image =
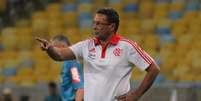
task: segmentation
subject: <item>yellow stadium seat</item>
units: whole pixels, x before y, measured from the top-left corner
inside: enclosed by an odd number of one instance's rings
[[[64,28],[64,23],[66,23],[62,20],[56,19],[55,20],[51,20],[48,24],[49,29],[51,29],[54,28],[52,29],[57,28]]]
[[[49,4],[46,10],[48,17],[50,20],[55,19],[61,19],[63,15],[62,14],[64,13],[61,12],[62,8],[61,9],[62,5],[59,3],[52,3],[50,4]]]
[[[160,56],[163,61],[164,58],[164,60],[168,58],[168,57],[172,57],[173,55],[173,51],[174,53],[176,48],[175,44],[171,43],[168,43],[164,44],[162,47],[161,45],[160,52]]]
[[[0,77],[0,82],[2,85],[5,80],[5,77],[1,76]]]
[[[77,27],[78,26],[77,23],[77,12],[66,12],[63,14],[63,18],[64,24],[66,28],[71,27]]]
[[[49,68],[41,66],[36,68],[35,68],[33,72],[34,75],[37,75],[48,74],[49,70]]]
[[[46,10],[49,12],[60,12],[61,10],[62,5],[59,3],[51,3],[50,5],[49,3]]]
[[[38,83],[42,83],[40,82],[47,83],[53,80],[51,75],[47,74],[43,74],[41,75],[35,75],[36,81]]]
[[[7,0],[1,0],[0,3],[0,12],[4,12],[6,10],[7,6],[6,2],[7,4]]]
[[[118,14],[119,12],[120,14],[118,15],[122,15],[120,12],[124,11],[123,10],[123,7],[122,3],[112,3],[108,4],[108,6],[114,8],[116,11],[117,9]]]
[[[47,36],[48,34],[48,20],[46,19],[38,19],[36,20],[32,20],[32,24],[33,34],[37,36]]]
[[[19,64],[19,60],[16,60],[11,58],[7,58],[4,62],[4,68],[17,68]]]
[[[139,0],[123,0],[123,3],[126,4],[137,3],[141,1]]]
[[[71,43],[75,43],[81,40],[83,38],[79,37],[81,36],[79,32],[79,29],[75,28],[67,28],[65,32],[64,33],[68,38],[69,36],[69,39]]]
[[[95,13],[97,9],[102,7],[106,7],[106,1],[104,0],[94,0],[93,3],[93,5],[92,12]]]
[[[158,47],[160,42],[159,37],[155,36],[157,35],[151,34],[153,35],[147,35],[144,40],[144,46],[148,49],[150,50],[151,48],[153,51],[156,50]]]
[[[32,35],[32,29],[29,27],[20,27],[22,28],[18,28],[17,31],[17,41],[21,44],[16,47],[19,49],[32,49],[33,41],[34,41],[34,37]]]
[[[192,34],[184,34],[178,38],[177,39],[178,44],[181,45],[185,46],[187,49],[191,48],[193,40],[193,38]]]
[[[38,12],[33,12],[32,15],[32,20],[41,19],[47,19],[48,17],[48,16],[47,12],[43,11],[36,11]]]
[[[51,69],[49,73],[52,75],[57,76],[59,76],[61,73],[61,66],[59,67],[55,67]]]
[[[154,19],[158,19],[167,17],[168,16],[169,8],[169,4],[167,3],[163,3],[159,4],[155,4],[154,12],[155,10],[154,14],[153,18],[154,16]]]
[[[126,22],[127,24],[125,30],[127,35],[128,34],[140,34],[141,28],[141,20],[137,19],[136,20],[134,19],[132,20],[127,20]]]
[[[183,2],[174,2],[176,3],[171,3],[170,6],[170,11],[182,11],[184,9],[185,3]]]
[[[199,20],[201,21],[201,9],[198,13]]]
[[[135,80],[139,81],[143,80],[144,77],[146,73],[144,72],[139,71],[138,69],[134,69],[131,76],[131,80]]]
[[[48,57],[48,55],[46,54],[44,54],[43,50],[42,52],[39,46],[38,46],[36,47],[32,50],[32,55],[33,59],[37,59],[35,60],[40,59],[47,59]]]
[[[29,60],[27,59],[32,59],[33,58],[32,55],[32,51],[28,50],[22,50],[18,52],[18,57],[16,58],[20,61]]]
[[[5,80],[6,78],[5,82],[13,83],[14,84],[18,84],[19,82],[19,78],[16,76],[12,76],[10,77],[6,77]]]
[[[15,24],[16,27],[27,27],[31,26],[31,21],[28,19],[20,19],[16,21]]]
[[[53,62],[53,60],[51,61],[52,60],[48,59],[49,57],[43,59],[39,59],[35,60],[35,67],[36,71],[37,69],[41,70],[39,69],[42,68],[49,70],[47,69],[51,67],[50,63]]]
[[[60,27],[55,27],[51,28],[50,26],[49,30],[49,34],[51,38],[52,37],[58,34],[61,34],[65,32],[65,29]]]
[[[197,71],[200,71],[201,69],[201,64],[199,60],[201,59],[200,57],[193,59],[192,62],[192,67],[194,71],[195,69],[195,73]]]
[[[195,19],[191,19],[189,22],[189,27],[188,32],[193,34],[197,34],[201,33],[201,27],[200,29],[201,25],[201,20],[197,20],[200,18],[196,19],[195,17]]]
[[[84,29],[79,29],[79,35],[76,35],[76,37],[81,37],[81,40],[83,40],[87,39],[91,37],[93,37],[92,34],[92,30],[90,29],[84,28],[86,29],[82,28]]]
[[[9,50],[16,49],[17,44],[16,31],[18,29],[11,27],[7,27],[9,28],[4,28],[1,33],[2,37],[2,41],[3,47],[5,50]]]
[[[173,74],[177,81],[178,80],[186,80],[190,81],[194,78],[190,78],[188,75],[190,71],[190,66],[188,64],[182,63],[183,64],[178,64],[178,66],[173,70]]]
[[[143,21],[142,19],[141,26],[142,30],[140,31],[144,34],[150,34],[155,32],[156,25],[156,21],[155,21],[152,19],[144,19]]]
[[[174,22],[173,22],[171,30],[172,34],[177,38],[186,33],[188,29],[188,25],[186,21],[182,19],[179,20]]]
[[[201,35],[199,34],[195,34],[197,35],[193,35],[193,42],[191,43],[194,43],[190,46],[193,46],[190,48],[194,49],[198,49],[201,50],[201,44],[200,39],[201,41]]]
[[[163,19],[158,19],[156,22],[157,26],[160,27],[164,27],[162,28],[166,27],[164,28],[170,28],[172,24],[172,21],[171,20],[166,18],[161,18]]]
[[[17,75],[23,76],[32,75],[34,73],[32,71],[34,70],[31,68],[20,68]]]
[[[154,2],[148,1],[150,2],[142,2],[140,3],[139,12],[140,18],[151,18],[153,16],[154,10]]]
[[[86,12],[92,12],[93,4],[87,3],[82,3],[78,5],[78,11],[79,13]]]
[[[126,12],[125,14],[124,12],[123,19],[129,20],[132,19],[138,19],[139,18],[139,14],[136,12]]]
[[[62,0],[66,3],[76,3],[76,0]]]
[[[183,18],[189,20],[190,21],[192,19],[196,18],[198,16],[198,12],[196,11],[186,11],[183,16]]]
[[[54,70],[58,71],[56,69],[60,70],[60,68],[63,64],[63,62],[52,61],[50,64],[50,67],[53,72],[54,72]]]
[[[35,79],[34,75],[30,74],[29,75],[23,76],[19,76],[19,83],[17,83],[21,86],[26,87],[33,87],[36,83],[36,77]]]

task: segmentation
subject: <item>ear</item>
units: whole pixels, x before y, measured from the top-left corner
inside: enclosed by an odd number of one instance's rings
[[[115,30],[116,25],[113,23],[110,25],[111,29],[111,30]]]

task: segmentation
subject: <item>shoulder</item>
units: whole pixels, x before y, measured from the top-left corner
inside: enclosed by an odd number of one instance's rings
[[[74,64],[73,60],[65,60],[67,61],[63,61],[65,62],[63,63],[65,67],[70,67]]]
[[[74,65],[76,65],[76,67],[80,68],[81,67],[81,63],[77,60],[73,60]]]
[[[90,38],[83,40],[77,43],[93,43],[94,41],[94,39],[93,38]]]
[[[119,40],[119,43],[127,46],[136,46],[134,47],[138,46],[136,41],[125,38],[123,38]]]
[[[86,39],[78,42],[71,46],[79,46],[84,47],[90,45],[92,45],[94,42],[95,41],[91,38],[87,39]]]

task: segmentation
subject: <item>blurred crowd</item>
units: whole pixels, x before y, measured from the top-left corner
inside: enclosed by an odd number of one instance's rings
[[[40,10],[44,10],[48,3],[58,2],[60,0],[1,0],[0,7],[0,26],[1,28],[7,26],[14,26],[12,25],[16,22],[14,21],[25,18],[30,18],[30,17],[32,13],[32,12]]]

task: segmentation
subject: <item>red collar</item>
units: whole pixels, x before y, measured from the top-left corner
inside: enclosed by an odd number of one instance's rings
[[[122,36],[116,34],[115,33],[109,41],[109,44],[115,45],[120,41],[118,40],[122,39]],[[96,38],[94,38],[94,42],[96,46],[97,45],[101,44],[100,39]]]

